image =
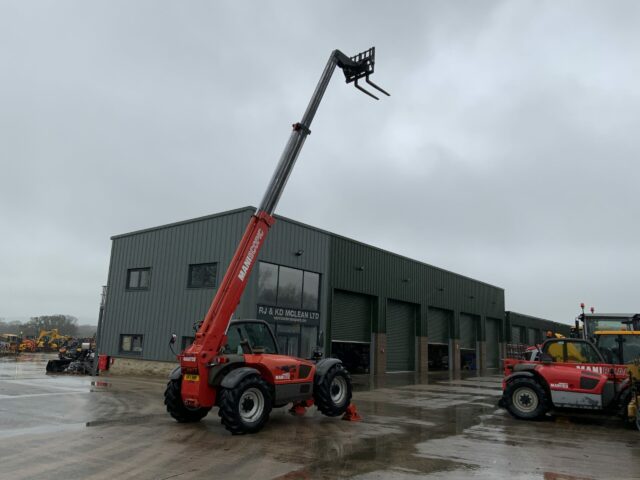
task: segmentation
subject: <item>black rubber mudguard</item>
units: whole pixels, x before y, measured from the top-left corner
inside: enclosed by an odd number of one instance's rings
[[[316,365],[316,377],[319,378],[325,375],[331,367],[335,366],[334,365],[342,363],[340,359],[334,358],[326,358],[319,361]]]
[[[229,389],[234,388],[242,380],[248,376],[252,375],[256,375],[260,376],[260,372],[256,369],[249,367],[242,367],[233,370],[228,373],[222,380],[220,384],[221,387]]]

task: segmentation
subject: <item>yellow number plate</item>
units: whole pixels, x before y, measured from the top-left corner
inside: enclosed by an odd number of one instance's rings
[[[198,382],[199,380],[199,375],[195,374],[185,374],[184,379],[187,381]]]

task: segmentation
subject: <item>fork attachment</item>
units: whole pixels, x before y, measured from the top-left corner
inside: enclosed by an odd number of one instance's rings
[[[378,101],[379,98],[361,86],[358,82],[360,79],[365,78],[366,83],[389,97],[389,93],[371,81],[369,77],[374,73],[375,59],[375,47],[373,47],[352,57],[348,57],[338,50],[335,53],[338,65],[343,71],[346,83],[354,83],[354,87]]]

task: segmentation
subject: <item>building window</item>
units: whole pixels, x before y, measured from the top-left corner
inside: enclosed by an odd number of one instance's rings
[[[320,274],[264,262],[260,262],[258,274],[258,304],[318,311],[319,305]]]
[[[277,299],[278,271],[278,265],[260,262],[258,276],[258,303],[269,305],[276,305]]]
[[[194,341],[194,337],[192,336],[182,336],[181,346],[181,350],[183,351],[190,346]]]
[[[127,273],[127,289],[132,290],[145,290],[149,289],[151,269],[149,267],[145,268],[128,269]]]
[[[281,266],[279,269],[278,292],[277,303],[278,306],[294,308],[301,308],[302,296],[303,271],[301,270]]]
[[[303,288],[302,309],[309,310],[318,310],[319,298],[320,274],[304,271]]]
[[[193,264],[189,265],[188,282],[188,288],[215,288],[216,284],[217,268],[217,263],[204,263],[202,264]]]
[[[143,350],[143,335],[139,335],[135,334],[134,335],[126,334],[124,335],[120,335],[120,352],[123,353],[137,354],[141,354]]]

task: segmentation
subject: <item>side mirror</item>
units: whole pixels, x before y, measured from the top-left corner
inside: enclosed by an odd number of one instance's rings
[[[318,338],[318,345],[314,349],[312,353],[312,360],[317,362],[318,361],[322,359],[324,354],[323,349],[324,339],[324,335],[323,331],[320,331]]]

